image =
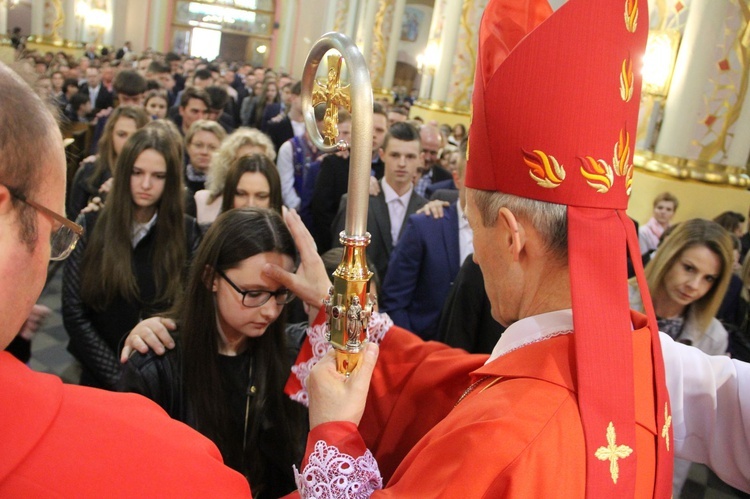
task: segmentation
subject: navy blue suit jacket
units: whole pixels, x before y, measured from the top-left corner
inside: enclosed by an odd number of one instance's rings
[[[381,307],[393,320],[395,324],[414,332],[425,339],[433,339],[437,337],[440,314],[453,282],[460,268],[460,258],[458,216],[456,203],[446,209],[443,218],[438,219],[422,214],[417,214],[410,216],[391,257],[381,291]]]
[[[432,195],[438,190],[444,189],[448,189],[457,190],[455,185],[453,179],[443,180],[444,181],[435,182],[427,186],[425,190],[425,197],[428,199],[432,199]]]

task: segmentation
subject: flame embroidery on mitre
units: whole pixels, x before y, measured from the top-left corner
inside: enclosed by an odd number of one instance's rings
[[[638,0],[626,0],[625,11],[624,17],[626,26],[629,32],[633,33],[637,30],[638,12]]]
[[[630,163],[627,168],[625,175],[625,185],[627,197],[631,195],[632,187],[633,180],[634,168],[632,163]]]
[[[587,184],[593,188],[598,192],[602,194],[608,192],[614,182],[614,173],[612,168],[603,160],[597,160],[589,155],[584,158],[579,158],[582,164],[581,173],[587,180]]]
[[[559,186],[565,178],[565,172],[564,168],[553,156],[549,156],[540,150],[535,150],[531,153],[524,150],[524,162],[530,169],[529,173],[532,179],[536,181],[541,187],[550,188],[555,188]]]
[[[629,55],[627,58],[623,60],[620,77],[620,94],[624,102],[629,102],[633,96],[634,86],[634,74],[632,68],[632,61]]]
[[[629,164],[630,154],[629,133],[625,128],[621,129],[618,142],[615,144],[614,149],[613,165],[615,173],[619,176],[624,176],[628,168]]]

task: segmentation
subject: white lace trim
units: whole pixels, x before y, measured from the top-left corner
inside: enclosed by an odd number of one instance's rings
[[[367,450],[362,456],[355,458],[350,455],[340,452],[337,447],[328,445],[325,441],[319,440],[315,444],[313,453],[308,457],[308,463],[300,474],[294,466],[295,483],[302,498],[336,499],[355,498],[368,498],[374,491],[382,489],[383,484],[378,465],[371,452]]]
[[[307,380],[312,368],[328,351],[331,347],[326,339],[327,325],[324,323],[308,328],[306,333],[312,346],[313,357],[302,363],[292,366],[291,370],[293,374],[300,382],[302,389],[294,394],[290,395],[291,399],[300,403],[307,407],[309,404],[307,386]],[[384,313],[373,312],[372,316],[368,324],[368,340],[379,345],[384,338],[387,332],[394,324],[388,315]]]

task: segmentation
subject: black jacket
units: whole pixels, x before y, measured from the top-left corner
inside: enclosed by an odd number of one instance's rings
[[[156,402],[173,418],[197,429],[195,416],[188,400],[184,385],[183,363],[177,335],[177,347],[160,357],[151,351],[147,354],[135,353],[124,366],[122,376],[117,386],[119,391],[138,393]],[[305,442],[284,442],[284,437],[273,414],[262,414],[263,421],[259,444],[261,453],[265,461],[265,473],[262,493],[253,497],[268,498],[282,497],[296,489],[291,465],[299,466]],[[219,364],[223,379],[231,378],[242,387],[249,386],[249,355],[243,354],[236,357],[222,357]],[[241,426],[245,417],[247,389],[231,390],[229,404],[234,409],[232,414],[235,424],[225,430],[241,440],[243,434]],[[296,358],[304,336],[306,324],[293,324],[286,327],[288,351],[288,365],[291,366]],[[220,447],[226,465],[246,475],[241,462],[236,462]],[[306,411],[300,413],[302,425],[307,418]],[[257,491],[258,484],[252,484]]]
[[[139,299],[134,302],[123,299],[114,301],[105,310],[96,311],[83,302],[81,295],[81,283],[82,263],[88,240],[88,233],[93,230],[99,213],[90,213],[77,218],[86,231],[67,261],[63,275],[62,304],[63,322],[70,338],[68,349],[81,363],[83,368],[82,383],[106,389],[114,389],[121,372],[119,360],[120,343],[130,330],[141,320],[166,310],[172,303],[154,303],[156,288],[152,263],[156,226],[141,240],[133,251],[133,269],[140,292]],[[200,241],[200,231],[194,218],[185,215],[186,246],[190,260]]]

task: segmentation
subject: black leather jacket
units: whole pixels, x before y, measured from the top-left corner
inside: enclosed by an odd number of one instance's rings
[[[151,252],[154,242],[154,227],[134,249],[134,269],[141,293],[140,299],[133,303],[124,299],[115,301],[104,311],[95,311],[83,302],[80,289],[81,267],[88,240],[88,233],[93,229],[99,213],[88,213],[79,217],[78,222],[87,230],[66,262],[63,275],[62,304],[63,322],[70,339],[67,349],[81,362],[84,372],[82,378],[86,384],[113,390],[120,376],[121,366],[119,359],[120,343],[131,329],[141,320],[164,311],[172,304],[166,303],[153,303],[154,286],[151,257]],[[200,243],[201,235],[200,230],[194,218],[185,215],[184,221],[189,261]]]

